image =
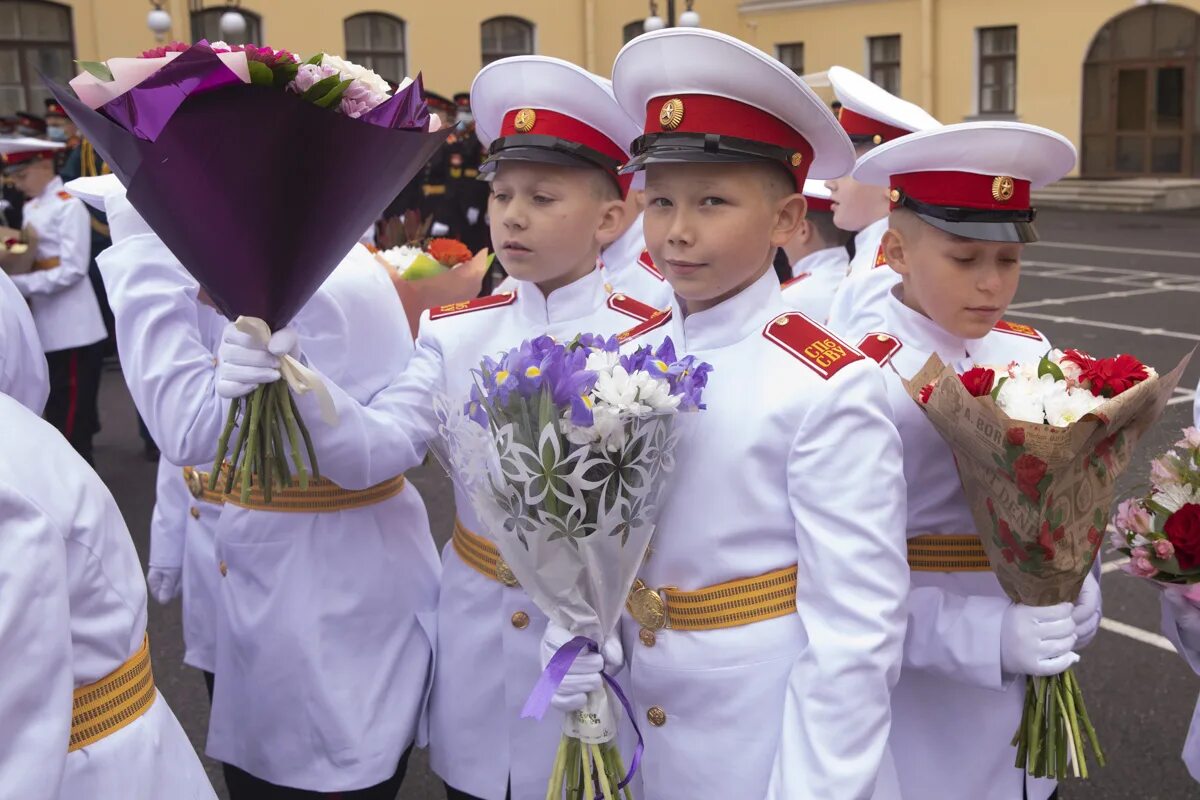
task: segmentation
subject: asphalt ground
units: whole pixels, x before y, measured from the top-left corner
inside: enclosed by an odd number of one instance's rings
[[[1200,211],[1150,215],[1046,211],[1037,222],[1045,242],[1027,247],[1020,291],[1008,319],[1035,325],[1058,346],[1074,346],[1102,356],[1127,351],[1165,372],[1200,343]],[[1115,556],[1106,553],[1102,583],[1105,618],[1102,629],[1077,668],[1093,720],[1108,756],[1108,765],[1086,782],[1067,781],[1060,790],[1061,800],[1173,800],[1200,797],[1200,786],[1191,781],[1179,757],[1200,682],[1160,634],[1157,591],[1116,569]],[[103,430],[96,440],[96,468],[116,496],[144,564],[149,548],[149,523],[154,500],[155,465],[143,458],[134,409],[116,366],[105,371],[101,394]],[[149,617],[156,681],[198,749],[202,752],[208,717],[208,699],[200,673],[184,666],[179,601],[162,606],[151,601]],[[1200,357],[1190,365],[1160,425],[1145,438],[1120,484],[1119,495],[1131,494],[1147,483],[1148,461],[1178,439],[1179,430],[1192,422],[1192,399],[1200,376]],[[434,466],[409,474],[425,498],[439,548],[448,539],[454,515],[450,485]],[[420,750],[414,754],[400,800],[441,800],[442,790]],[[209,774],[222,799],[227,798],[219,767],[205,759]]]

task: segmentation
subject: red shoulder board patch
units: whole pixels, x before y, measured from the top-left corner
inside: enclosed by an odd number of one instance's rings
[[[66,191],[62,190],[57,192],[58,197],[63,200],[68,200],[72,199],[73,195]]]
[[[496,308],[513,304],[516,299],[516,291],[480,297],[467,301],[463,301],[430,309],[430,320],[436,320],[466,314],[485,309]]]
[[[665,277],[662,273],[656,266],[647,250],[643,250],[638,259],[638,264],[644,269],[660,281],[665,281]]]
[[[857,345],[857,349],[876,362],[881,366],[886,365],[891,359],[902,347],[902,343],[892,335],[878,332],[867,333]]]
[[[814,322],[800,312],[790,312],[779,315],[762,330],[764,337],[779,346],[826,380],[834,376],[840,369],[864,358],[862,353],[839,339],[824,327]]]
[[[618,342],[624,344],[643,335],[666,325],[672,317],[672,310],[668,309],[661,311],[653,311],[650,317],[639,324],[617,335]]]
[[[1042,341],[1044,337],[1034,327],[1002,320],[994,326],[994,330],[1035,340]]]
[[[790,279],[781,284],[781,289],[786,289],[789,287],[799,283],[809,277],[810,277],[811,273],[802,273]]]
[[[623,293],[617,293],[609,296],[607,303],[608,307],[625,314],[641,322],[645,322],[655,315],[660,310],[634,299]]]
[[[880,244],[877,251],[873,268],[878,268],[887,265],[887,260],[884,253],[883,245]]]

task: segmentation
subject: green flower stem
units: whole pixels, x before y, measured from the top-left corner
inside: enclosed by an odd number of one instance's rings
[[[614,796],[609,782],[607,769],[599,745],[592,744],[588,746],[591,752],[592,760],[596,767],[595,771],[604,800],[617,800]]]
[[[1074,696],[1074,701],[1098,764],[1102,767],[1106,766],[1106,760],[1101,748],[1094,728],[1090,720],[1082,694],[1081,688],[1073,670],[1068,670],[1066,679]]]
[[[230,467],[227,474],[224,489],[224,494],[230,494],[233,490],[233,485],[237,475],[239,462],[243,454],[248,437],[250,418],[250,406],[247,398],[238,398],[235,402],[239,403],[241,411],[238,423],[239,430],[234,450],[230,458]]]
[[[1079,721],[1073,694],[1068,680],[1064,674],[1059,683],[1059,696],[1065,703],[1073,756],[1073,769],[1075,776],[1086,779],[1088,775]]]
[[[289,397],[290,391],[284,381],[274,384],[277,402],[282,413],[287,433],[293,464],[297,472],[299,485],[302,490],[308,490],[308,473],[299,449],[300,436],[296,418],[292,409],[292,404]]]
[[[587,795],[591,798],[593,783],[593,767],[591,759],[591,748],[580,741],[580,749],[582,765],[582,780]]]
[[[1039,678],[1043,687],[1043,697],[1047,705],[1046,724],[1046,732],[1045,765],[1041,777],[1049,777],[1055,772],[1060,741],[1060,722],[1058,714],[1058,707],[1054,700],[1052,683],[1048,679]]]
[[[564,734],[560,739],[547,789],[546,800],[561,800],[566,760],[568,737]]]
[[[319,480],[321,476],[315,451],[309,431],[303,420],[295,401],[290,391],[285,388],[293,416],[299,428],[304,440],[313,478]]]
[[[284,427],[283,413],[279,405],[279,397],[276,388],[278,382],[269,387],[267,403],[272,408],[272,423],[270,427],[274,465],[280,481],[281,488],[288,488],[291,484],[291,476],[287,461],[286,452],[283,441]]]
[[[273,420],[269,385],[261,385],[258,390],[262,393],[262,404],[260,424],[258,428],[259,442],[259,448],[256,454],[255,472],[263,490],[264,503],[270,504],[272,497],[273,482],[271,455],[271,439],[269,431]]]
[[[228,450],[229,439],[236,421],[240,402],[239,398],[234,398],[231,402],[224,427],[219,438],[216,458],[209,476],[208,489],[215,490],[219,476],[220,469]]]
[[[1028,753],[1028,730],[1033,696],[1031,684],[1027,681],[1020,724],[1010,743],[1017,751],[1015,766],[1024,769]]]
[[[241,473],[241,503],[248,503],[251,483],[251,474],[254,468],[256,451],[258,444],[258,430],[260,423],[263,391],[261,385],[252,393],[250,401],[250,422],[248,436]]]
[[[1035,772],[1042,761],[1042,752],[1043,744],[1041,735],[1044,722],[1044,712],[1045,704],[1043,700],[1042,688],[1037,678],[1031,677],[1027,679],[1032,686],[1034,697],[1034,713],[1030,723],[1028,734],[1029,744],[1029,760],[1028,764],[1031,772]]]
[[[579,740],[571,738],[568,742],[568,752],[566,763],[568,771],[567,776],[567,800],[581,800],[583,794],[581,777],[582,769]]]

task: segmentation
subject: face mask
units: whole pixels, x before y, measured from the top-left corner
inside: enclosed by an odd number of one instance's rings
[[[68,138],[67,130],[65,128],[58,126],[49,126],[47,129],[47,138],[52,141],[57,142],[66,142]]]

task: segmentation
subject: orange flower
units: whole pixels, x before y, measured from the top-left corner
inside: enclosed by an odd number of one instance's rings
[[[448,238],[436,238],[431,241],[427,251],[434,260],[447,267],[452,267],[470,260],[472,255],[469,249],[460,241]]]

